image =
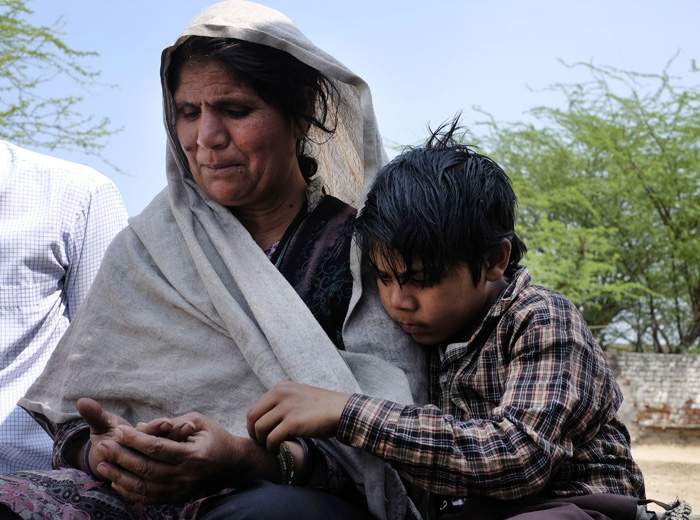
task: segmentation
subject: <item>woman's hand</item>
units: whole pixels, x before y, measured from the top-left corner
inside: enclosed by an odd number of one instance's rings
[[[285,382],[277,385],[265,394],[252,406],[247,415],[247,427],[250,437],[265,445],[268,450],[275,451],[281,442],[293,437],[331,437],[335,435],[341,415],[350,395],[292,382]]]
[[[261,448],[248,438],[233,436],[216,423],[197,413],[190,413],[180,417],[169,419],[160,419],[134,428],[128,425],[122,425],[117,428],[119,449],[112,445],[107,446],[106,461],[98,464],[98,472],[112,482],[113,489],[126,498],[134,502],[151,503],[177,502],[212,493],[221,489],[246,483],[257,478],[275,478],[278,474],[276,460],[268,454],[260,454]]]
[[[88,455],[88,460],[89,468],[84,467],[81,469],[91,471],[93,475],[98,477],[102,476],[97,469],[98,466],[104,459],[100,446],[104,442],[108,443],[115,442],[119,435],[116,429],[120,425],[129,425],[127,421],[116,415],[105,411],[99,403],[92,399],[88,398],[82,398],[77,401],[77,410],[90,427],[90,439],[92,446]],[[82,466],[84,461],[83,450],[88,448],[84,445],[80,452],[81,455],[77,461],[77,465]]]

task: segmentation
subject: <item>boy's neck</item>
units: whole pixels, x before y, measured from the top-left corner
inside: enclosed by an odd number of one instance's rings
[[[504,276],[498,280],[493,282],[487,282],[487,298],[479,315],[466,324],[452,339],[447,341],[446,344],[461,342],[466,342],[470,340],[480,327],[490,310],[497,301],[502,293],[509,286],[509,281]]]

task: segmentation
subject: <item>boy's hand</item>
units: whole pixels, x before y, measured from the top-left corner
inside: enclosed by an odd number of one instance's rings
[[[261,397],[250,409],[247,415],[247,426],[250,437],[265,445],[270,450],[276,450],[280,443],[292,437],[331,437],[335,435],[342,412],[351,395],[291,382],[285,382],[277,385]]]

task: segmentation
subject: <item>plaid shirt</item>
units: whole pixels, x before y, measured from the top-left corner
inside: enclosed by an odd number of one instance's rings
[[[560,496],[605,493],[644,496],[642,476],[630,453],[628,432],[614,416],[623,398],[600,348],[595,342],[578,310],[563,296],[531,284],[526,269],[520,269],[468,341],[435,348],[431,353],[431,404],[426,406],[410,406],[354,394],[344,408],[337,432],[338,441],[369,451],[393,464],[408,481],[435,494],[454,496],[484,495],[502,499],[514,499],[531,495]]]

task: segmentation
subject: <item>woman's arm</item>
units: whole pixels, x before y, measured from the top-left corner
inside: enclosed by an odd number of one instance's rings
[[[91,445],[98,445],[102,442],[114,440],[116,426],[129,425],[127,421],[118,416],[105,411],[100,404],[91,399],[82,398],[78,401],[77,408],[82,418],[67,422],[59,426],[54,436],[52,463],[54,468],[68,467],[80,469],[100,479],[101,477],[95,470],[101,460],[96,452],[91,449]]]
[[[52,465],[55,469],[62,468],[73,468],[86,470],[82,466],[82,457],[83,449],[90,435],[89,426],[84,419],[77,419],[59,425],[53,438]]]

